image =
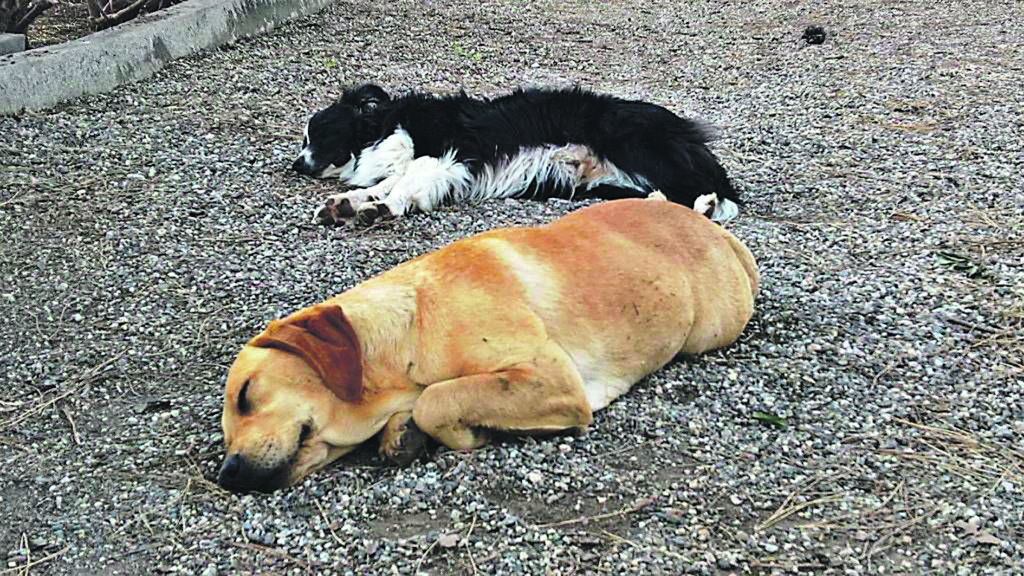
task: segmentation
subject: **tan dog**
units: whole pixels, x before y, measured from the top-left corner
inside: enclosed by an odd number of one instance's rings
[[[222,423],[228,452],[218,481],[228,489],[268,491],[291,484],[381,432],[381,453],[400,462],[415,456],[423,432],[454,449],[473,449],[486,444],[489,430],[534,433],[586,428],[596,412],[680,353],[695,354],[733,343],[751,317],[760,277],[750,252],[732,235],[692,209],[664,201],[630,199],[588,206],[543,227],[501,229],[471,237],[396,267],[336,297],[275,322],[243,348],[228,374]]]

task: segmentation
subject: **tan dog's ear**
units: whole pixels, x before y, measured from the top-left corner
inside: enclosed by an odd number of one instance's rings
[[[347,402],[359,402],[363,396],[361,353],[357,336],[340,307],[324,304],[302,311],[282,320],[273,321],[265,331],[249,342],[251,346],[276,349],[298,355],[312,367],[331,391],[340,399]]]

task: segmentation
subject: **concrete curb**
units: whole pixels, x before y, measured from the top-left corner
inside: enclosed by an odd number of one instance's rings
[[[171,60],[224,44],[240,38],[264,32],[290,19],[315,12],[330,4],[334,0],[189,0],[167,9],[61,45],[45,47],[0,57],[0,114],[13,114],[25,109],[45,108],[82,95],[105,92],[125,83],[149,77]]]
[[[26,46],[26,37],[22,34],[13,34],[0,32],[0,56],[24,51]]]

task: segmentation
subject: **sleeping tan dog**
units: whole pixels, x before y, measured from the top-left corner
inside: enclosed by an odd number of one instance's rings
[[[489,430],[538,433],[587,428],[594,413],[680,353],[695,354],[733,343],[750,319],[760,276],[750,252],[731,234],[693,210],[667,201],[630,199],[591,205],[542,227],[500,229],[465,239],[403,264],[324,302],[274,322],[244,347],[228,373],[222,421],[227,453],[218,481],[228,489],[270,491],[295,482],[380,433],[381,453],[401,463],[415,456],[426,434],[453,449],[474,449],[487,443]]]

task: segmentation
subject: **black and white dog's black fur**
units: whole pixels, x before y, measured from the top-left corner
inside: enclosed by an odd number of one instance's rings
[[[670,200],[693,207],[722,222],[738,215],[738,196],[718,160],[705,144],[710,138],[702,125],[654,104],[602,95],[579,89],[527,89],[494,99],[477,99],[461,94],[440,97],[416,93],[393,98],[378,86],[366,84],[346,90],[340,100],[313,115],[306,125],[302,152],[292,165],[295,172],[321,178],[337,177],[354,188],[330,197],[316,215],[322,223],[338,223],[353,219],[365,225],[382,216],[398,216],[417,209],[428,213],[445,200],[517,197],[596,197],[606,199],[645,196],[659,190]]]

